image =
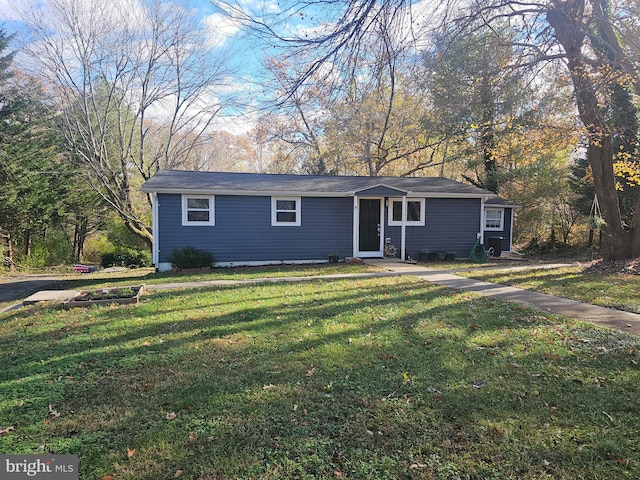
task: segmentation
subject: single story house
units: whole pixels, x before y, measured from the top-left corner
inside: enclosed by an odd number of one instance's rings
[[[153,262],[159,271],[171,269],[169,258],[173,250],[188,246],[211,251],[218,266],[262,265],[266,264],[326,262],[329,256],[364,258],[382,257],[394,251],[400,259],[419,258],[422,252],[453,252],[457,258],[467,258],[477,240],[484,245],[489,237],[501,237],[501,251],[511,251],[514,204],[486,190],[440,177],[383,177],[290,175],[160,170],[140,187],[152,196]]]

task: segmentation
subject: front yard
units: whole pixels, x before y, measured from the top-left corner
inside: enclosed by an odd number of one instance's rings
[[[517,479],[639,478],[640,468],[637,440],[640,430],[639,384],[640,341],[635,338],[547,315],[514,305],[463,294],[406,277],[253,285],[152,293],[138,305],[70,310],[36,306],[0,314],[0,450],[4,453],[74,453],[80,455],[80,479],[263,479],[296,478]]]
[[[489,266],[485,268],[464,272],[457,272],[456,274],[490,282],[498,283],[531,290],[602,306],[636,313],[640,313],[640,275],[609,273],[601,273],[585,272],[583,267],[579,263],[568,267],[549,269],[529,269],[518,271],[497,270]]]

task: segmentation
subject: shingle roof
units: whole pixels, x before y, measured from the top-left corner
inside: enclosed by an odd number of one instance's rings
[[[160,170],[142,185],[141,189],[145,192],[172,193],[201,193],[210,192],[214,194],[277,194],[302,195],[306,194],[349,195],[379,186],[385,186],[415,194],[470,197],[495,196],[492,192],[441,177],[375,177],[353,176],[323,176],[276,174],[265,174]]]
[[[485,205],[488,206],[500,206],[516,208],[521,208],[521,205],[518,204],[509,200],[496,196],[485,201]]]

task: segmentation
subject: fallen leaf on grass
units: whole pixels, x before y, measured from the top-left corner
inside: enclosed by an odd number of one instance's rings
[[[166,414],[165,417],[166,420],[172,420],[176,418],[177,416],[178,415],[174,412],[170,412]]]
[[[48,404],[50,405],[48,406],[50,415],[55,418],[60,417],[61,414],[52,407],[52,404]]]
[[[113,477],[109,475],[102,476],[100,480],[114,480],[114,477]]]
[[[12,426],[10,426],[5,428],[0,428],[0,435],[4,434],[8,434],[9,432],[14,430],[16,428]]]
[[[270,389],[275,388],[275,385],[271,384],[267,384],[262,387],[262,390],[268,390]]]
[[[611,456],[612,461],[620,465],[628,466],[629,462],[629,459],[626,459],[618,456],[614,454],[609,455]]]
[[[153,344],[149,341],[146,341],[142,343],[142,346],[150,346]]]
[[[183,471],[179,469],[179,470],[176,471],[173,477],[173,478],[177,478],[182,475]]]
[[[135,453],[136,451],[135,447],[134,449],[128,449],[127,452],[127,458],[131,458]]]

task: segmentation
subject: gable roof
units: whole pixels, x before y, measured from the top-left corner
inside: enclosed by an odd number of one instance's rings
[[[300,196],[311,195],[334,196],[350,196],[360,192],[382,186],[406,193],[411,196],[452,197],[464,197],[477,198],[496,195],[491,192],[480,188],[440,177],[375,177],[353,176],[323,176],[280,174],[266,174],[161,170],[142,185],[142,192],[199,194],[262,195],[291,195]]]

